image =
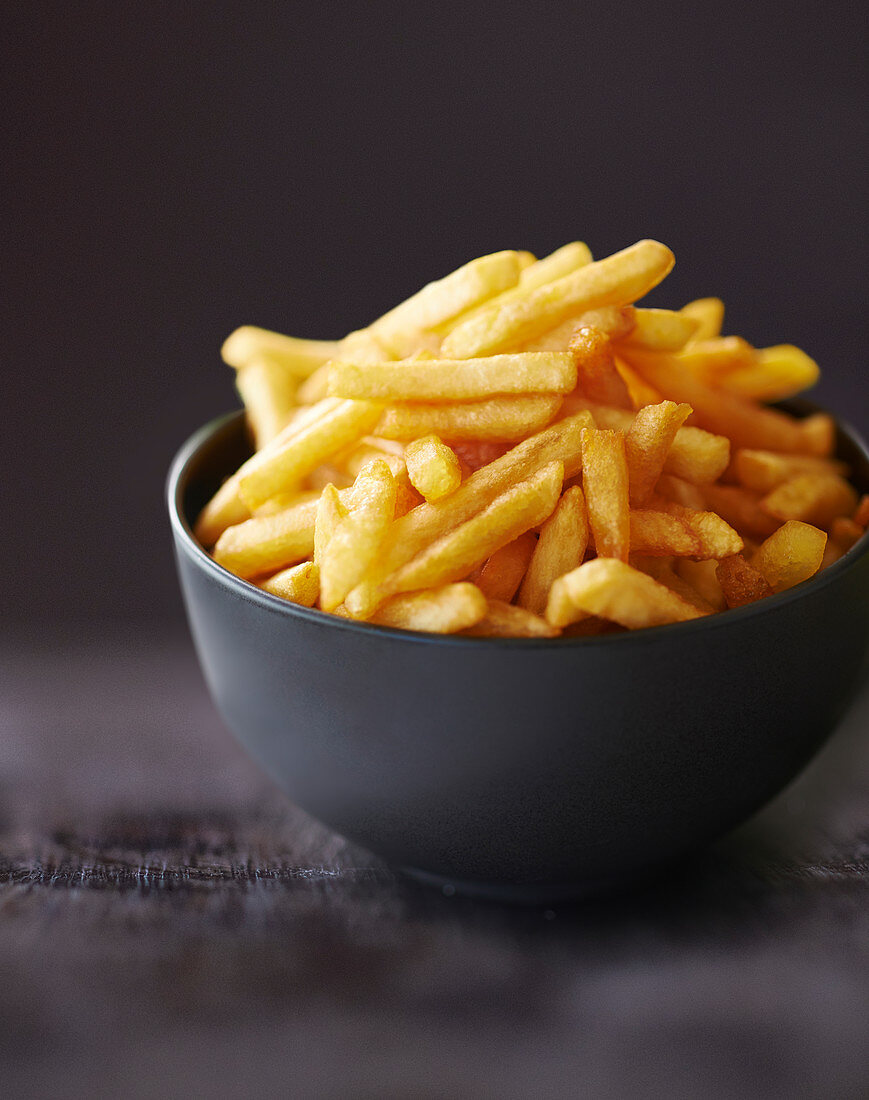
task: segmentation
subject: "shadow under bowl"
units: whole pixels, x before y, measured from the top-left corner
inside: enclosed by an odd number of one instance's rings
[[[816,578],[762,602],[685,623],[608,636],[554,640],[491,639],[421,634],[349,621],[273,597],[218,566],[192,536],[194,518],[225,477],[249,455],[242,412],[204,426],[181,448],[168,477],[168,501],[181,585],[196,649],[217,709],[241,743],[297,804],[336,831],[425,880],[481,896],[524,902],[541,902],[620,889],[671,864],[745,820],[796,776],[833,730],[861,686],[869,650],[869,536]],[[855,432],[840,426],[837,446],[863,492],[869,490],[869,452]],[[799,415],[816,409],[806,402],[787,403]]]

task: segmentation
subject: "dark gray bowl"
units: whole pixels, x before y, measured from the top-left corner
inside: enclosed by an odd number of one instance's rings
[[[695,621],[625,634],[567,640],[504,640],[433,636],[355,623],[279,600],[227,572],[196,544],[190,524],[221,481],[249,454],[240,412],[201,428],[180,450],[168,479],[168,500],[181,583],[194,640],[208,685],[226,724],[295,802],[340,833],[423,878],[479,894],[515,900],[539,901],[615,888],[653,873],[744,820],[797,774],[836,726],[861,684],[869,648],[869,537],[811,582],[753,605]],[[869,453],[853,431],[839,430],[839,453],[851,464],[864,491],[869,487]]]

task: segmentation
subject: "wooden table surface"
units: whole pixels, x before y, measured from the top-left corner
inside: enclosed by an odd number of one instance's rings
[[[51,648],[29,644],[7,649],[0,672],[0,1091],[10,1096],[485,1098],[540,1097],[856,1097],[869,1094],[869,690],[806,774],[753,822],[656,888],[611,901],[518,910],[449,897],[408,884],[289,805],[238,749],[215,715],[187,640],[139,639],[94,631],[94,638]]]

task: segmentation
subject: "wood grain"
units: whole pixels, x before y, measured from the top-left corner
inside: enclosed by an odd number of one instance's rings
[[[158,639],[135,645],[111,638],[70,648],[8,652],[2,664],[0,763],[0,1059],[8,1095],[468,1097],[587,1096],[859,1096],[869,1083],[865,1058],[869,975],[869,694],[864,697],[811,769],[754,822],[655,887],[610,901],[523,911],[479,904],[416,887],[293,808],[251,764],[218,723],[186,642]]]

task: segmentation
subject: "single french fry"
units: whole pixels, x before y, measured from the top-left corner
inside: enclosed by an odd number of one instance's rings
[[[574,313],[610,305],[622,306],[630,304],[653,288],[672,268],[674,259],[671,251],[659,242],[645,240],[602,260],[591,263],[508,302],[485,309],[453,329],[443,340],[442,355],[464,358],[497,353],[512,345],[533,339]]]
[[[583,430],[582,438],[583,485],[590,529],[598,556],[604,558],[616,558],[627,562],[630,546],[630,532],[628,474],[625,453],[624,436],[619,432],[592,428]]]
[[[253,509],[273,495],[283,492],[301,480],[329,457],[331,453],[356,441],[373,429],[381,414],[381,407],[371,402],[343,401],[320,417],[298,429],[292,424],[267,447],[245,463],[240,470],[239,492],[248,507]]]
[[[388,526],[394,519],[396,492],[396,486],[389,467],[383,459],[373,459],[359,474],[351,490],[348,512],[337,524],[323,547],[320,564],[320,605],[323,610],[330,611],[342,603],[350,590],[357,584],[377,554]]]
[[[405,456],[408,476],[413,487],[428,501],[435,501],[447,496],[458,488],[462,480],[459,460],[455,452],[444,443],[435,435],[428,435],[410,442],[406,447]]]
[[[500,600],[489,599],[486,615],[472,627],[465,629],[463,633],[470,636],[493,637],[522,637],[526,638],[541,637],[546,638],[559,636],[559,628],[552,626],[546,619],[523,608]]]
[[[724,317],[724,304],[721,299],[714,297],[708,297],[688,302],[680,311],[683,315],[697,322],[698,326],[693,335],[692,340],[703,341],[720,335]]]
[[[544,521],[555,507],[563,483],[564,467],[562,462],[551,462],[525,480],[513,485],[500,494],[483,510],[430,544],[368,590],[357,588],[350,592],[345,602],[348,609],[355,617],[366,617],[388,598],[399,593],[434,587],[464,578],[498,549]]]
[[[313,607],[319,597],[319,568],[314,562],[308,561],[281,571],[258,584],[264,591],[305,607]]]
[[[707,508],[716,513],[742,535],[761,540],[767,538],[780,526],[780,522],[762,508],[760,495],[738,486],[715,484],[703,485],[702,489]]]
[[[563,246],[524,269],[519,276],[519,291],[529,291],[563,277],[592,262],[592,255],[587,245],[580,241],[574,241]]]
[[[488,600],[496,600],[508,603],[513,599],[525,574],[538,540],[532,532],[527,531],[516,539],[495,551],[483,566],[475,582]]]
[[[314,550],[314,529],[318,506],[316,497],[288,507],[276,513],[253,517],[226,529],[217,541],[213,553],[214,559],[228,570],[245,579],[271,573],[310,558]],[[350,490],[343,490],[339,494],[343,501],[349,498]]]
[[[565,351],[578,329],[585,327],[593,328],[613,340],[623,337],[633,329],[635,309],[631,306],[616,307],[609,306],[585,311],[567,318],[546,332],[522,345],[520,350],[527,352],[536,351]]]
[[[777,410],[759,407],[721,389],[710,387],[691,373],[676,356],[646,352],[633,348],[623,348],[623,354],[628,363],[668,399],[689,404],[693,408],[692,422],[708,431],[729,438],[735,448],[751,448],[826,456],[830,453],[833,442],[832,421],[822,414],[799,421]]]
[[[641,507],[648,501],[663,470],[666,459],[678,431],[691,412],[690,405],[665,401],[658,404],[645,406],[638,411],[625,438],[625,449],[629,481],[630,505],[634,508]]]
[[[699,548],[693,556],[719,559],[742,551],[744,547],[742,536],[717,513],[713,511],[692,509],[674,501],[658,500],[655,506],[680,520],[697,541]]]
[[[719,562],[713,559],[698,561],[688,558],[678,558],[674,564],[674,569],[716,612],[726,609],[727,604],[716,571]]]
[[[819,571],[823,571],[831,565],[843,557],[844,551],[832,539],[828,539],[826,544]]]
[[[721,560],[716,567],[716,576],[720,584],[728,608],[738,607],[772,595],[773,591],[763,575],[745,560],[742,555],[738,554]]]
[[[678,573],[675,567],[675,559],[663,557],[636,555],[632,554],[629,564],[649,576],[675,593],[703,614],[711,614],[716,609],[701,594]]]
[[[477,258],[462,266],[443,278],[432,282],[372,323],[368,328],[380,342],[386,344],[399,356],[406,354],[408,338],[420,332],[430,331],[449,322],[517,283],[521,269],[516,251],[506,250]]]
[[[814,526],[798,521],[789,520],[764,542],[752,556],[751,563],[763,576],[774,592],[780,592],[806,580],[820,569],[827,540],[827,533]]]
[[[667,351],[677,351],[682,349],[697,332],[700,322],[682,311],[674,311],[663,309],[637,308],[634,312],[634,326],[626,335],[620,338],[626,343],[650,350]]]
[[[792,345],[779,345],[757,350],[754,361],[730,370],[721,379],[721,385],[730,392],[742,397],[762,401],[777,401],[801,392],[816,384],[820,373],[817,363],[800,349]]]
[[[587,615],[608,619],[631,629],[637,629],[674,622],[686,621],[701,616],[702,612],[671,590],[625,562],[610,558],[598,558],[587,562],[555,581],[551,589],[545,618],[553,625],[563,627]]]
[[[698,511],[706,511],[706,503],[702,487],[670,474],[662,474],[658,479],[655,489],[655,496],[680,504],[688,508]]]
[[[766,494],[796,475],[808,473],[847,476],[850,471],[844,463],[832,459],[803,455],[786,455],[774,452],[754,449],[742,449],[735,452],[733,459],[733,471],[740,484],[755,492]]]
[[[589,535],[584,496],[578,484],[565,490],[553,513],[543,525],[518,594],[517,601],[518,605],[538,615],[544,615],[551,585],[558,577],[579,566],[583,560]]]
[[[228,528],[243,522],[251,517],[251,512],[239,495],[239,477],[237,471],[225,481],[199,514],[194,527],[195,537],[204,548],[210,549]]]
[[[624,380],[617,370],[610,340],[605,334],[591,327],[582,327],[572,336],[569,347],[576,360],[577,376],[577,387],[588,399],[610,406],[621,407],[627,410],[632,408],[631,396]]]
[[[648,404],[656,404],[663,400],[662,395],[650,385],[632,368],[616,354],[615,359],[616,368],[627,386],[633,409],[638,409]]]
[[[450,442],[468,440],[509,442],[521,439],[530,433],[537,432],[554,419],[563,400],[558,394],[533,394],[495,397],[473,402],[440,405],[426,404],[409,404],[395,405],[384,409],[376,427],[377,434],[386,438],[411,440],[427,434],[435,434]]]
[[[296,380],[282,365],[264,355],[250,360],[238,369],[236,376],[236,387],[245,405],[248,425],[257,451],[280,433],[289,420],[295,406]]]
[[[334,484],[328,484],[323,488],[317,504],[314,527],[313,560],[318,567],[318,587],[319,585],[319,567],[322,561],[325,550],[339,524],[348,515],[348,508],[341,500],[339,493]],[[348,492],[345,496],[346,502],[351,498]]]
[[[307,378],[317,367],[336,355],[339,342],[295,338],[254,326],[244,325],[233,331],[221,347],[221,356],[227,365],[240,369],[257,359],[267,359],[297,380]]]
[[[328,396],[328,384],[331,358],[344,358],[363,363],[376,363],[390,360],[395,357],[389,348],[379,341],[370,329],[352,331],[338,343],[334,354],[330,359],[323,363],[307,378],[299,386],[296,393],[296,401],[302,405],[315,405]]]
[[[863,537],[865,530],[862,526],[849,517],[842,516],[835,518],[832,522],[830,530],[830,536],[843,551],[847,551]]]
[[[678,429],[664,463],[663,471],[696,484],[705,484],[717,480],[728,466],[730,459],[730,443],[727,438],[689,425],[684,425]],[[570,394],[562,407],[562,415],[574,414],[582,409],[590,411],[597,427],[629,433],[636,414],[628,410],[594,403],[581,396]]]
[[[737,336],[718,336],[703,340],[695,339],[675,357],[681,369],[686,370],[693,376],[708,384],[724,383],[731,373],[741,370],[752,370],[756,364],[757,354],[754,348],[742,338]]]
[[[649,556],[701,556],[701,551],[699,540],[680,519],[665,512],[647,509],[630,511],[630,543],[634,553]]]
[[[482,621],[487,612],[487,602],[485,596],[472,584],[463,582],[450,584],[428,590],[399,595],[387,600],[379,609],[371,621],[377,624],[402,629],[447,634],[464,631]]]
[[[566,394],[576,387],[577,370],[573,355],[564,351],[507,354],[478,359],[436,359],[365,364],[334,360],[330,364],[329,393],[336,396],[384,402],[426,402],[438,404],[462,401],[479,401],[494,395],[555,393]]]
[[[760,505],[768,514],[782,521],[792,519],[799,520],[827,530],[836,516],[851,515],[857,506],[857,494],[851,485],[842,478],[834,475],[806,473],[797,475],[784,482],[764,497]]]

